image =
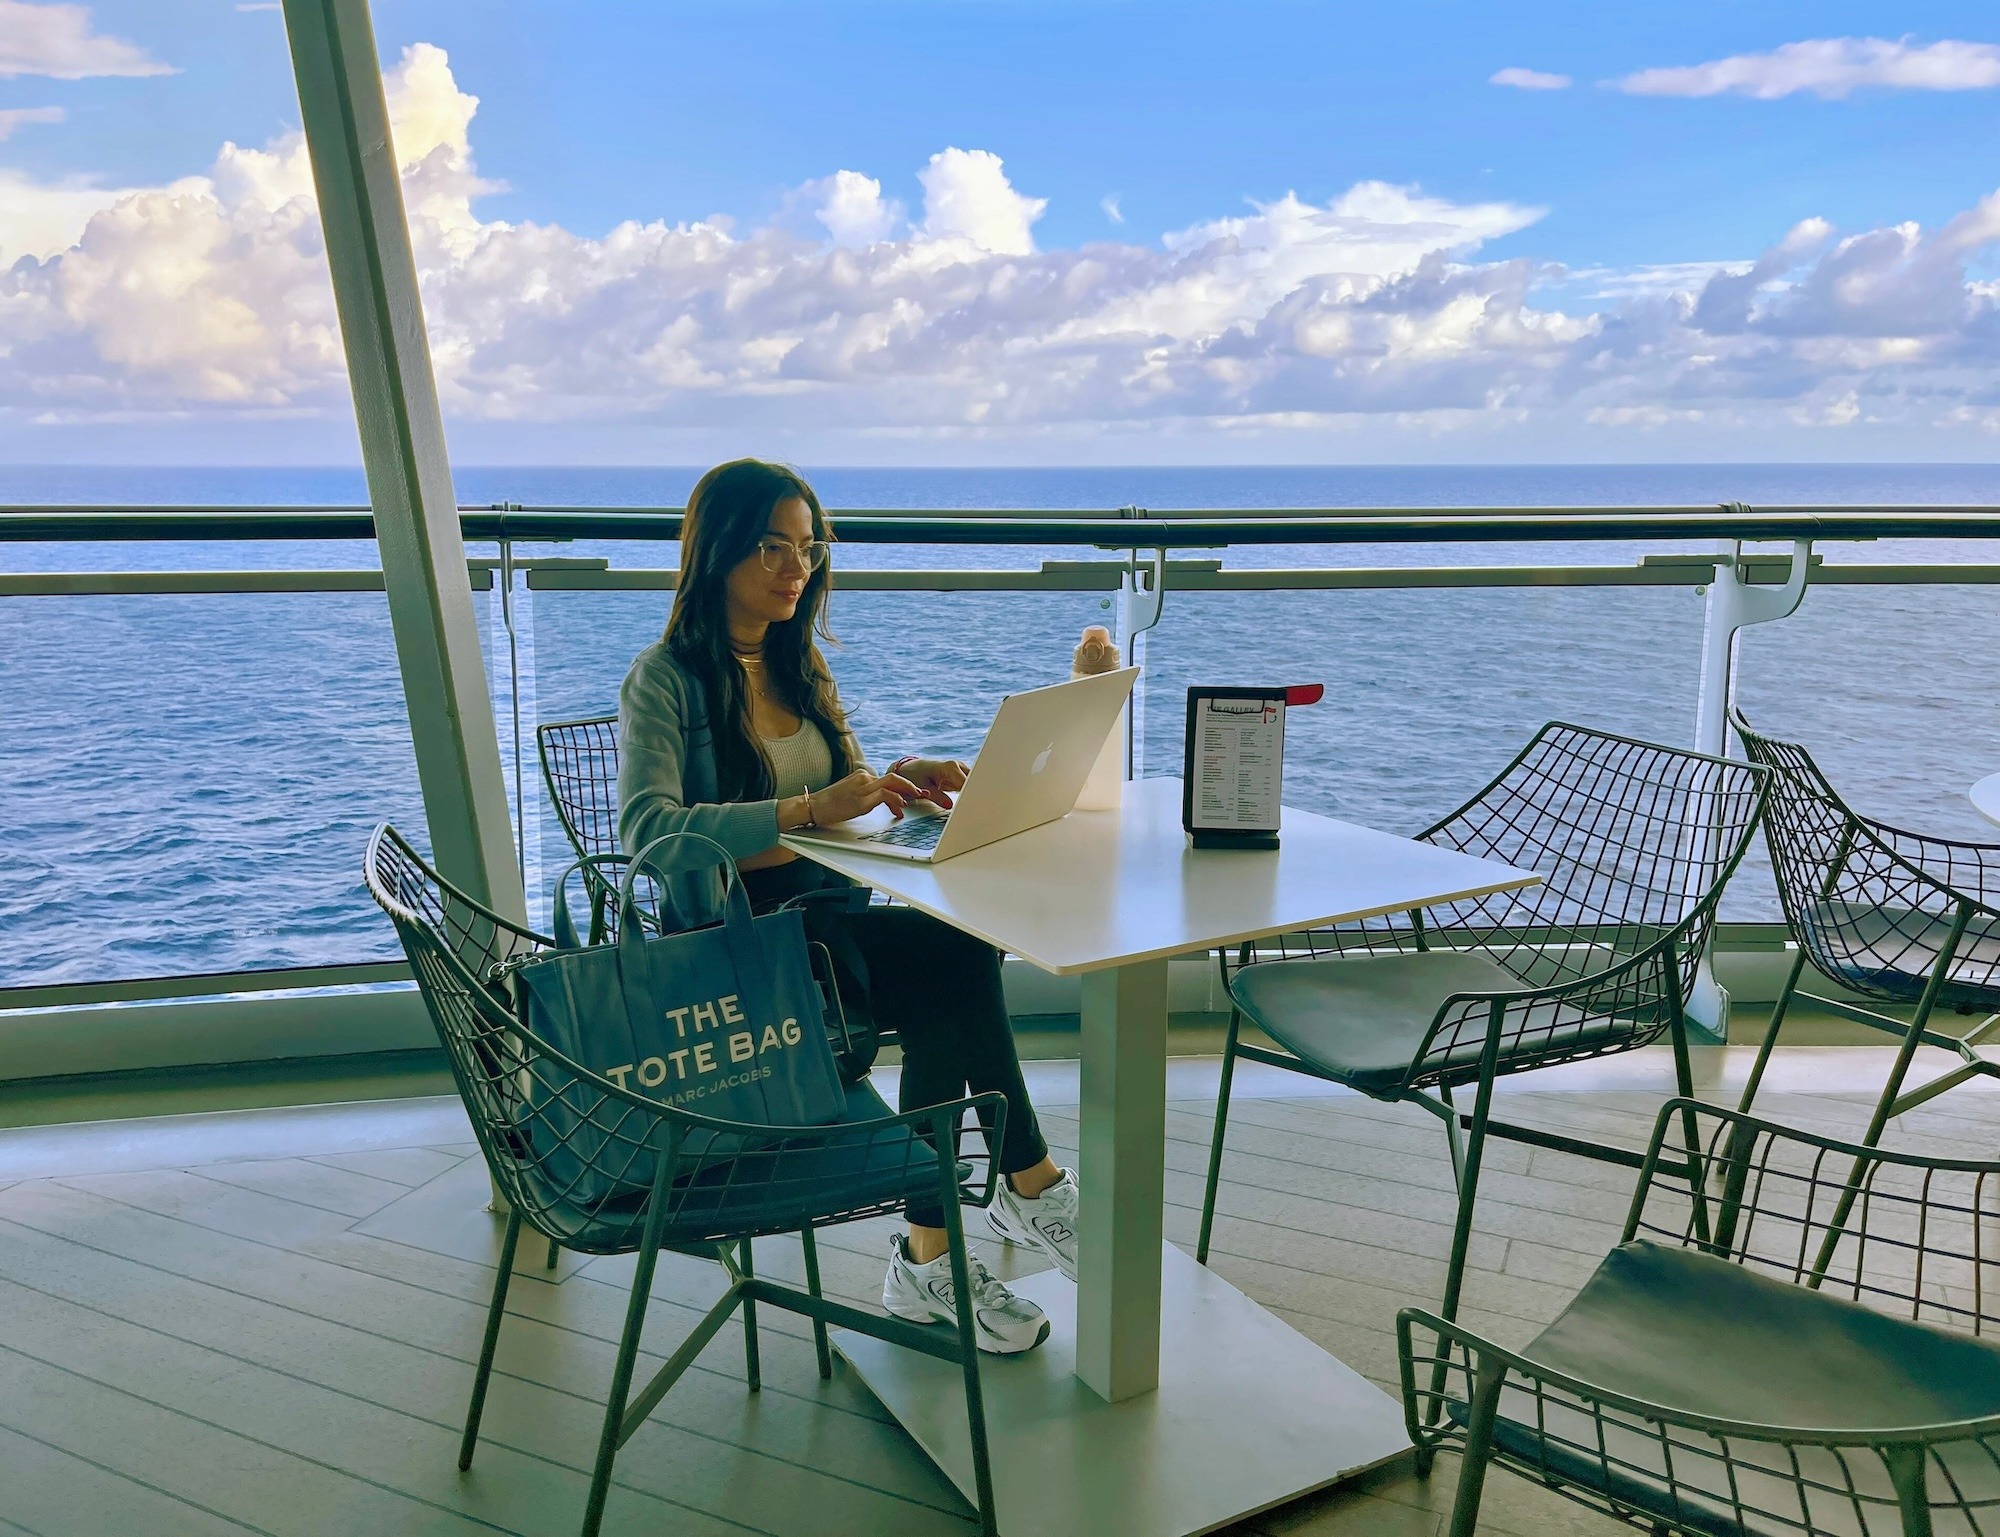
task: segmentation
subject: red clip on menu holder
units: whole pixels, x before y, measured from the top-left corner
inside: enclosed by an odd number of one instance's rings
[[[1320,684],[1288,687],[1189,687],[1183,771],[1182,824],[1195,849],[1277,849],[1281,817],[1285,720],[1288,709],[1314,704],[1324,696]]]

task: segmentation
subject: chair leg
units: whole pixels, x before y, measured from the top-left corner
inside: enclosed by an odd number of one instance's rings
[[[743,1323],[746,1359],[746,1377],[749,1392],[761,1392],[761,1375],[756,1305],[754,1298],[745,1295],[742,1301]],[[739,1248],[741,1274],[746,1278],[754,1277],[752,1242],[747,1238],[741,1241]]]
[[[1690,1108],[1683,1108],[1681,1115],[1684,1150],[1687,1165],[1695,1238],[1705,1246],[1710,1240],[1710,1223],[1705,1186],[1700,1130],[1696,1112]],[[1669,1034],[1674,1056],[1678,1098],[1689,1101],[1695,1099],[1684,1011],[1676,977],[1669,989]]]
[[[1779,1032],[1797,988],[1806,960],[1804,948],[1799,947],[1786,981],[1777,1000],[1737,1107],[1739,1112],[1748,1115],[1777,1040]]]
[[[1465,1148],[1463,1134],[1450,1087],[1441,1085],[1439,1089],[1439,1098],[1447,1110],[1444,1123],[1452,1166],[1455,1191],[1463,1188],[1465,1173]]]
[[[1497,1408],[1505,1376],[1505,1366],[1482,1356],[1477,1361],[1466,1437],[1449,1533],[1451,1537],[1474,1537],[1483,1491],[1483,1483],[1490,1455]]]
[[[816,1299],[822,1297],[821,1282],[815,1235],[811,1224],[806,1224],[800,1232],[805,1272],[809,1294]],[[812,1325],[819,1375],[824,1380],[832,1377],[832,1366],[827,1329],[823,1320],[815,1318]]]
[[[1491,1011],[1469,1136],[1465,1147],[1452,1244],[1440,1314],[1448,1321],[1455,1321],[1469,1250],[1477,1187],[1497,1073],[1498,1049],[1505,1017],[1503,1004],[1494,1004]],[[1440,1341],[1438,1358],[1433,1367],[1427,1422],[1434,1425],[1442,1412],[1446,1369],[1445,1345]]]
[[[1891,1070],[1891,1074],[1863,1139],[1863,1146],[1875,1147],[1892,1116],[1904,1080],[1953,963],[1971,912],[1969,905],[1961,903],[1948,937],[1938,956]]]
[[[970,1277],[959,1192],[948,1155],[940,1157],[940,1193],[944,1211],[953,1282],[959,1346],[972,1455],[981,1537],[998,1537],[996,1513]],[[944,1150],[951,1146],[951,1128],[940,1116],[934,1130],[935,1145]]]
[[[470,1404],[463,1434],[458,1465],[461,1471],[469,1470],[475,1449],[499,1333],[502,1322],[522,1220],[518,1209],[512,1209],[509,1214]]]
[[[1205,1265],[1208,1260],[1224,1145],[1227,1117],[1233,1085],[1233,1075],[1241,1024],[1241,1011],[1232,1006],[1225,1042],[1196,1254],[1197,1261]]]
[[[1971,905],[1961,902],[1948,937],[1939,954],[1861,1144],[1870,1148],[1877,1146],[1891,1116],[1904,1079],[1950,969],[1971,913]],[[1818,1288],[1830,1270],[1867,1170],[1866,1161],[1860,1161],[1847,1181],[1833,1213],[1807,1285]]]
[[[1903,1537],[1933,1537],[1932,1513],[1926,1487],[1926,1449],[1921,1443],[1884,1447],[1883,1456],[1897,1494]]]
[[[621,1443],[623,1423],[657,1262],[661,1200],[657,1191],[653,1207],[637,1256],[637,1263],[610,1389],[580,1537],[598,1537],[614,1460]]]

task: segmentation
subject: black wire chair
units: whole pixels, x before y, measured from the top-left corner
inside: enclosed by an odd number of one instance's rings
[[[618,747],[616,714],[539,725],[536,732],[538,756],[546,788],[559,823],[580,861],[618,853]],[[608,919],[615,907],[613,890],[595,876],[594,866],[585,863],[585,882],[590,901],[590,932],[594,942],[606,936]]]
[[[1399,1359],[1408,1430],[1425,1457],[1452,1445],[1463,1452],[1452,1537],[1474,1532],[1487,1465],[1494,1462],[1596,1510],[1655,1533],[1776,1537],[1923,1537],[2000,1532],[2000,1304],[2000,1163],[1927,1158],[1844,1143],[1688,1100],[1663,1107],[1620,1241],[1554,1324],[1514,1351],[1426,1311],[1398,1314]],[[1698,1123],[1707,1188],[1667,1146],[1677,1116]]]
[[[997,1532],[960,1202],[989,1205],[995,1184],[991,1159],[980,1181],[956,1157],[956,1131],[967,1109],[991,1116],[996,1147],[1005,1111],[1003,1096],[987,1094],[903,1115],[892,1114],[866,1079],[849,1087],[843,1118],[828,1126],[768,1127],[725,1121],[661,1105],[591,1072],[532,1035],[515,1017],[503,977],[508,964],[551,943],[476,903],[438,874],[386,823],[373,834],[365,859],[368,889],[396,926],[493,1180],[510,1208],[461,1450],[460,1468],[470,1467],[522,1226],[578,1253],[638,1255],[582,1528],[585,1537],[598,1532],[616,1454],[735,1311],[742,1308],[748,1387],[760,1389],[756,1308],[761,1302],[811,1319],[821,1377],[833,1373],[826,1326],[833,1323],[960,1365],[963,1374],[981,1531]],[[823,1296],[814,1234],[817,1228],[890,1213],[926,1193],[942,1197],[958,1314],[956,1330],[926,1327],[855,1308]],[[728,1289],[648,1384],[634,1394],[632,1377],[658,1254],[664,1249],[714,1259],[728,1277]],[[752,1239],[791,1232],[800,1235],[807,1281],[804,1291],[754,1274]]]
[[[1796,953],[1739,1104],[1749,1111],[1788,1011],[1796,998],[1898,1038],[1901,1045],[1862,1141],[1878,1143],[1889,1120],[1977,1075],[2000,1076],[2000,1066],[1979,1056],[1976,1045],[2000,1020],[2000,847],[1924,836],[1858,814],[1840,798],[1804,746],[1758,734],[1738,711],[1730,716],[1750,758],[1773,771],[1764,835]],[[1908,1020],[1798,987],[1807,962],[1834,983],[1871,1001],[1914,1008]],[[1906,1094],[1901,1090],[1919,1043],[1954,1052],[1959,1065]],[[1939,1007],[1990,1016],[1962,1037],[1928,1028]]]
[[[1220,959],[1232,1002],[1197,1250],[1208,1259],[1235,1063],[1243,1058],[1343,1084],[1380,1100],[1419,1104],[1444,1122],[1459,1198],[1443,1302],[1445,1317],[1456,1315],[1485,1140],[1490,1135],[1636,1168],[1643,1160],[1634,1150],[1507,1123],[1491,1116],[1494,1083],[1502,1076],[1635,1049],[1670,1036],[1680,1095],[1693,1097],[1684,1008],[1724,884],[1743,856],[1763,805],[1766,771],[1750,764],[1683,751],[1558,722],[1546,725],[1485,789],[1418,838],[1537,872],[1543,880],[1529,888],[1281,938],[1276,959],[1247,946]],[[1281,1049],[1246,1044],[1240,1033],[1245,1019],[1259,1026]],[[1471,1114],[1458,1110],[1452,1091],[1475,1085]]]

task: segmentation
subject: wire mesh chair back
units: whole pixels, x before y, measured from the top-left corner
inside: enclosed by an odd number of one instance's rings
[[[1426,909],[1424,917],[1434,936],[1477,944],[1524,983],[1541,988],[1585,977],[1679,929],[1683,985],[1691,983],[1695,964],[1708,938],[1721,888],[1746,850],[1763,801],[1762,774],[1747,765],[1557,722],[1543,728],[1505,771],[1469,802],[1418,836],[1423,840],[1539,872],[1543,880],[1530,888]]]
[[[614,1252],[635,1232],[630,1209],[609,1223],[573,1209],[564,1189],[594,1172],[630,1188],[637,1165],[649,1158],[656,1119],[651,1107],[625,1102],[541,1045],[514,1021],[509,1000],[493,975],[494,967],[545,948],[548,941],[501,918],[445,881],[386,823],[370,841],[366,871],[369,890],[395,924],[492,1175],[505,1197],[530,1226],[573,1247],[588,1248],[593,1236]],[[550,1105],[567,1108],[576,1126],[599,1132],[597,1166],[571,1167],[568,1181],[544,1178],[549,1153],[566,1147],[564,1136],[547,1134]]]
[[[1957,1414],[1932,1412],[1911,1425],[1754,1423],[1725,1385],[1756,1369],[1755,1359],[1715,1362],[1719,1414],[1665,1407],[1565,1377],[1527,1353],[1500,1352],[1444,1326],[1438,1356],[1424,1355],[1415,1338],[1430,1321],[1412,1312],[1399,1321],[1408,1400],[1420,1407],[1434,1397],[1460,1425],[1473,1394],[1474,1355],[1508,1368],[1498,1399],[1495,1456],[1587,1505],[1654,1531],[1872,1537],[1913,1532],[1971,1534],[2000,1532],[2000,1418],[1987,1411],[1996,1362],[1975,1346],[1902,1342],[1901,1351],[1921,1350],[1932,1377],[1949,1382],[1953,1361],[1975,1365],[1985,1380]],[[1663,1106],[1623,1237],[1727,1260],[1779,1283],[1813,1289],[1892,1317],[1991,1340],[2000,1329],[2000,1162],[1927,1158],[1846,1143],[1685,1099]],[[1683,1120],[1692,1115],[1701,1152],[1692,1181],[1683,1153]],[[1801,1340],[1771,1338],[1772,1353],[1810,1348]],[[1433,1361],[1444,1366],[1429,1390],[1418,1386]],[[1764,1303],[1774,1321],[1794,1315]]]
[[[542,771],[560,824],[579,857],[615,853],[618,849],[618,762],[617,717],[613,715],[546,724],[537,728],[536,739]]]
[[[527,1224],[575,1251],[622,1253],[637,1243],[649,1196],[665,1200],[664,1229],[671,1243],[709,1243],[795,1230],[805,1220],[845,1220],[897,1211],[913,1188],[927,1193],[938,1178],[939,1157],[917,1128],[922,1116],[890,1117],[870,1090],[849,1091],[869,1118],[810,1128],[748,1126],[662,1105],[610,1082],[555,1050],[520,1024],[496,968],[547,947],[550,941],[508,922],[452,887],[385,823],[370,840],[366,869],[368,888],[397,928],[493,1178]],[[1005,1115],[998,1095],[980,1098],[982,1112]],[[634,1076],[647,1082],[643,1061]]]
[[[1863,1146],[1702,1104],[1694,1109],[1708,1179],[1701,1190],[1655,1164],[1641,1175],[1625,1237],[1701,1249],[1781,1281],[1814,1288],[1904,1319],[2000,1340],[2000,1161],[1949,1159]]]
[[[1630,1049],[1658,1039],[1687,995],[1724,886],[1742,859],[1763,808],[1765,769],[1554,721],[1543,728],[1490,784],[1417,838],[1540,873],[1537,886],[1276,940],[1279,955],[1354,955],[1446,947],[1481,951],[1523,985],[1500,1022],[1499,1071],[1507,1073]],[[1492,1015],[1486,1000],[1465,997],[1445,1011],[1403,1087],[1422,1089],[1474,1081]],[[1247,945],[1224,961],[1225,978],[1255,957]]]
[[[1929,837],[1864,817],[1846,805],[1804,745],[1772,738],[1755,731],[1740,713],[1732,712],[1732,722],[1751,759],[1774,773],[1764,830],[1783,909],[1793,936],[1821,972],[1863,996],[1894,1003],[1917,1001],[1942,953],[1961,904],[1973,908],[1939,996],[1944,1004],[2000,1010],[2000,846]]]

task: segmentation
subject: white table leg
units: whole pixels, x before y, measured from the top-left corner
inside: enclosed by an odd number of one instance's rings
[[[1168,962],[1163,958],[1085,974],[1082,978],[1080,1149],[1081,1206],[1077,1288],[1076,1375],[1100,1397],[1112,1403],[1154,1391],[1159,1383],[1161,1312]]]

